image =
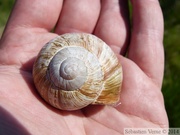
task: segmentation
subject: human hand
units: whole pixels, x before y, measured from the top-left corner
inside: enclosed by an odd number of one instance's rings
[[[168,123],[161,89],[163,76],[164,60],[163,43],[162,45],[163,35],[163,22],[162,13],[159,5],[158,0],[132,0],[133,10],[133,28],[131,33],[128,12],[128,2],[124,0],[102,0],[101,2],[97,0],[83,0],[73,1],[67,0],[63,2],[62,0],[35,0],[31,1],[25,0],[17,0],[6,28],[0,41],[0,107],[0,129],[6,129],[4,133],[31,134],[71,134],[75,135],[88,134],[101,134],[105,135],[114,134],[123,134],[124,128],[137,127],[141,128],[146,127],[167,127]],[[67,33],[68,32],[81,32],[92,33],[96,35],[106,42],[114,50],[122,64],[123,70],[123,84],[121,96],[121,103],[118,107],[104,106],[89,106],[81,110],[69,112],[58,110],[46,104],[37,93],[33,83],[32,74],[32,65],[37,54],[44,44],[59,34]],[[8,123],[10,116],[13,120],[13,124]],[[123,56],[128,51],[127,58]],[[49,32],[54,28],[55,33]]]

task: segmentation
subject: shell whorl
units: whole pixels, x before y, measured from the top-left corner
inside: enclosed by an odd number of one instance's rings
[[[70,34],[65,34],[57,37],[52,40],[45,45],[40,52],[34,64],[33,70],[33,74],[35,85],[38,91],[43,98],[54,107],[64,110],[75,110],[80,109],[90,104],[116,104],[119,100],[120,89],[122,81],[122,68],[115,55],[111,49],[100,39],[90,34],[84,34],[72,33]]]

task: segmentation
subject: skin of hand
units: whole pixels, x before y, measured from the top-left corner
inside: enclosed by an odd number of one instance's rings
[[[68,0],[64,1],[60,0],[17,0],[14,7],[4,32],[0,41],[0,115],[0,127],[4,133],[19,133],[25,130],[26,134],[47,135],[54,135],[59,134],[67,135],[71,134],[76,135],[90,135],[97,134],[110,135],[123,134],[125,128],[168,128],[168,120],[164,105],[164,101],[161,89],[163,77],[164,65],[163,34],[163,17],[158,0],[131,0],[133,9],[132,14],[133,21],[130,24],[128,4],[128,1],[122,0]],[[123,84],[120,102],[122,103],[116,107],[108,106],[95,106],[91,105],[81,110],[68,112],[59,110],[52,107],[43,101],[37,92],[34,86],[32,76],[32,69],[33,63],[39,51],[46,42],[60,34],[68,32],[82,32],[91,33],[99,37],[107,43],[114,50],[122,64],[123,70]],[[16,121],[13,125],[5,120],[11,117]],[[50,32],[53,28],[54,32]],[[125,53],[128,56],[124,57]]]

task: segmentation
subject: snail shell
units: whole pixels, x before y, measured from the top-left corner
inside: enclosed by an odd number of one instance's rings
[[[80,33],[71,33],[59,36],[53,39],[44,46],[41,50],[34,64],[33,71],[33,76],[35,85],[37,89],[40,94],[48,103],[57,108],[64,110],[75,110],[80,109],[90,104],[98,104],[111,105],[115,104],[119,102],[120,92],[122,81],[122,68],[116,56],[107,44],[100,39],[90,34]]]

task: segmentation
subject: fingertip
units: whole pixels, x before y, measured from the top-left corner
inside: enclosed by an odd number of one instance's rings
[[[59,16],[62,4],[62,0],[51,0],[53,1],[45,0],[44,1],[38,0],[29,1],[27,0],[17,0],[15,3],[13,10],[11,12],[11,16],[10,16],[6,30],[10,30],[18,27],[27,28],[39,28],[44,29],[48,31],[51,31],[55,25],[58,19],[58,15]]]
[[[63,34],[69,32],[81,32],[92,33],[97,22],[100,10],[100,1],[98,0],[74,0],[72,3],[72,0],[68,0],[64,1],[62,10],[56,27],[55,30],[55,32],[59,34]]]

